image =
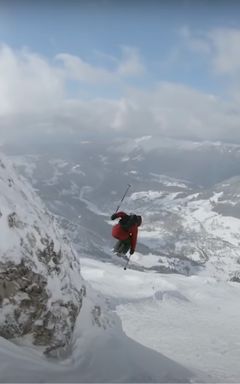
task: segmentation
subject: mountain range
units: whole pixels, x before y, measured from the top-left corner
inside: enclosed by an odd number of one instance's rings
[[[90,381],[180,381],[237,382],[240,373],[237,362],[239,355],[238,336],[239,332],[237,303],[239,294],[240,268],[240,227],[239,212],[240,179],[238,172],[240,164],[240,146],[229,143],[179,141],[168,139],[156,140],[149,136],[136,139],[106,139],[83,137],[65,140],[57,138],[56,145],[38,142],[5,147],[4,151],[15,165],[15,175],[5,176],[5,185],[19,177],[16,173],[21,174],[34,197],[40,203],[23,203],[32,206],[39,218],[39,205],[53,222],[54,234],[43,231],[51,226],[50,222],[36,225],[41,228],[37,243],[41,243],[41,238],[48,238],[48,243],[43,241],[41,252],[46,246],[51,254],[62,249],[61,241],[66,242],[66,255],[71,254],[60,273],[68,280],[69,266],[74,260],[74,275],[73,294],[80,298],[69,336],[62,350],[57,352],[58,357],[64,355],[71,364],[79,353],[82,340],[79,336],[84,322],[84,333],[96,335],[94,325],[104,318],[103,324],[97,332],[98,338],[90,336],[82,355],[88,356],[94,367],[92,371],[81,364],[70,376],[65,372],[62,378],[76,378],[76,374]],[[136,252],[131,258],[127,272],[123,271],[123,262],[111,253],[115,241],[111,237],[111,215],[119,204],[128,184],[132,186],[119,209],[140,214],[144,222],[140,229]],[[113,341],[122,346],[118,359],[109,346]],[[112,369],[99,373],[100,366],[108,366],[109,352],[114,363]],[[59,378],[58,372],[47,373],[47,379]],[[110,323],[114,324],[107,339],[105,326]],[[97,352],[92,355],[88,348],[90,343]],[[144,355],[154,351],[158,354],[150,358]],[[86,307],[86,320],[81,323],[81,314],[85,313]],[[162,362],[156,371],[155,358]],[[163,363],[162,354],[172,360]],[[129,340],[139,349],[140,357],[133,344],[129,347]],[[104,344],[105,354],[98,355]],[[8,209],[8,216],[17,211]],[[44,280],[51,279],[51,275],[44,275]],[[55,238],[56,230],[63,234]],[[116,370],[117,362],[121,361],[120,368]],[[134,368],[128,361],[134,359]],[[131,350],[130,357],[125,348]],[[26,227],[33,227],[31,221]],[[104,362],[98,363],[104,356]],[[76,352],[70,353],[71,347]],[[89,300],[91,304],[83,305]]]
[[[1,187],[0,202],[0,302],[1,309],[0,324],[0,361],[1,382],[110,382],[114,381],[129,382],[143,382],[190,381],[194,375],[190,370],[159,353],[145,347],[126,336],[122,329],[120,319],[110,308],[106,298],[92,288],[81,276],[80,265],[81,254],[77,253],[55,219],[30,185],[17,171],[7,158],[1,154],[0,167],[0,183]]]

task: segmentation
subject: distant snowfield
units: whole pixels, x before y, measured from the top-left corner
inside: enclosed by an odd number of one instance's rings
[[[141,272],[129,269],[125,272],[122,267],[86,258],[81,258],[81,269],[83,277],[91,283],[93,287],[108,297],[109,305],[116,310],[122,321],[123,328],[127,335],[142,344],[161,353],[186,367],[194,372],[204,372],[206,381],[213,382],[239,382],[240,374],[240,367],[239,363],[240,355],[240,309],[239,305],[240,287],[237,283],[230,283],[221,281],[201,275],[188,277],[177,275],[166,275],[150,272]]]

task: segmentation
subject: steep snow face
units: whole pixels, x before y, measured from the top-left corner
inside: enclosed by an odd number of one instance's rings
[[[48,355],[67,348],[70,344],[75,322],[81,308],[83,297],[85,293],[85,288],[81,277],[79,260],[65,237],[58,228],[52,216],[47,213],[43,204],[32,189],[16,172],[6,159],[1,156],[0,165],[0,295],[1,312],[0,317],[0,336],[10,339],[27,335],[31,335],[32,341],[35,345],[43,346],[44,350]]]

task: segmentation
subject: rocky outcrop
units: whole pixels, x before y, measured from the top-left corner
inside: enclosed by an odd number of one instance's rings
[[[237,271],[233,272],[230,276],[230,280],[231,282],[235,282],[240,283],[240,271]]]
[[[83,297],[86,293],[84,285],[80,291],[77,290],[73,291],[75,298],[68,301],[57,300],[48,305],[51,298],[51,294],[47,288],[47,279],[42,275],[32,271],[30,266],[27,266],[24,260],[18,265],[12,263],[0,264],[0,307],[5,319],[0,325],[0,335],[8,339],[20,337],[31,333],[34,345],[46,346],[46,354],[56,350],[60,347],[66,349],[70,342],[75,322],[81,308]]]
[[[17,175],[11,166],[1,159],[0,164],[0,284],[0,336],[10,340],[25,336],[30,336],[33,344],[43,347],[43,351],[48,355],[54,356],[65,352],[70,346],[75,323],[82,306],[83,299],[86,294],[86,288],[81,277],[78,257],[65,236],[58,227],[53,217],[48,213],[43,205],[29,185]]]

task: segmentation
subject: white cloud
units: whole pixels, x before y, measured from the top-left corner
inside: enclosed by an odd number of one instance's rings
[[[121,121],[123,130],[131,135],[147,135],[183,138],[192,138],[206,140],[229,140],[240,139],[239,125],[240,123],[240,112],[233,113],[233,105],[222,101],[213,95],[200,92],[189,87],[172,83],[161,83],[156,89],[148,92],[143,92],[133,91],[128,94],[127,99],[124,104],[120,105],[117,111],[117,122]]]
[[[125,46],[121,48],[122,55],[120,59],[116,58],[112,56],[102,54],[102,56],[108,57],[114,64],[114,68],[112,70],[103,68],[98,66],[94,66],[88,63],[79,57],[64,53],[56,55],[56,59],[62,61],[65,72],[65,75],[70,78],[77,80],[81,82],[92,83],[105,83],[121,81],[124,77],[138,76],[144,73],[144,66],[137,50],[132,47],[127,47]]]
[[[185,26],[180,29],[180,35],[184,40],[185,44],[191,51],[208,57],[213,68],[216,74],[223,75],[240,76],[240,29],[232,28],[219,28],[208,31],[192,31],[189,27]]]
[[[65,76],[82,82],[91,83],[101,83],[114,81],[113,73],[103,68],[94,67],[94,66],[86,62],[80,58],[69,54],[60,54],[56,56],[56,59],[61,61],[63,63]]]
[[[64,84],[61,74],[57,69],[50,66],[46,60],[38,55],[31,53],[26,50],[22,50],[18,52],[13,51],[11,48],[5,45],[0,45],[0,115],[16,113],[37,112],[49,107],[57,106],[63,96],[64,90]]]
[[[180,31],[180,35],[183,39],[185,47],[190,50],[191,53],[200,55],[200,58],[205,58],[205,64],[208,64],[208,69],[215,78],[220,77],[224,78],[225,82],[227,80],[225,91],[225,95],[235,101],[239,106],[240,100],[240,28],[216,28],[209,31],[193,31],[189,28],[185,26]]]
[[[184,85],[164,82],[149,90],[129,89],[118,99],[114,100],[101,98],[88,100],[75,99],[69,100],[66,91],[67,80],[71,71],[74,78],[84,79],[88,81],[111,81],[112,72],[104,68],[95,67],[75,57],[66,54],[60,58],[66,62],[61,69],[44,58],[25,50],[17,52],[6,46],[1,46],[0,51],[0,117],[9,118],[9,126],[21,129],[28,127],[43,132],[55,132],[80,130],[88,132],[123,132],[125,136],[139,137],[148,135],[181,138],[191,138],[207,140],[240,140],[240,112],[236,101],[227,102],[222,100],[214,95],[205,93]],[[129,60],[130,64],[122,67],[122,76],[139,73],[138,61],[134,59],[135,52],[126,50],[126,58],[116,62],[114,72],[118,73],[122,63]],[[13,115],[18,117],[13,119]]]
[[[212,47],[213,63],[215,68],[217,72],[221,74],[236,75],[240,76],[240,29],[228,29],[217,29],[212,31],[208,34]]]
[[[230,112],[230,106],[213,95],[204,93],[183,85],[178,85],[171,83],[162,83],[150,97],[148,104],[152,106],[153,119],[158,128],[163,135],[172,137],[187,138],[187,137],[206,140],[226,139],[231,137],[233,133],[239,137],[238,126],[240,119],[240,113],[237,117],[237,122]]]
[[[201,33],[197,35],[193,34],[188,26],[181,27],[179,32],[181,37],[183,38],[185,43],[190,50],[196,53],[202,54],[206,55],[211,53],[211,48],[209,40],[205,35],[204,33]]]
[[[125,97],[115,101],[100,99],[89,102],[72,101],[67,108],[69,118],[69,122],[74,120],[76,129],[80,126],[89,131],[112,132],[122,133],[126,136],[136,137],[150,135],[154,137],[188,138],[199,140],[236,140],[240,141],[240,134],[239,130],[240,120],[240,115],[234,103],[228,103],[211,94],[203,93],[186,86],[172,83],[161,83],[154,89],[148,91],[141,91],[134,89],[129,90]]]
[[[79,57],[68,54],[60,54],[56,56],[56,60],[52,63],[46,58],[25,49],[16,51],[3,43],[0,47],[0,116],[18,113],[38,113],[44,110],[60,108],[62,103],[67,96],[66,93],[67,84],[69,80],[75,80],[81,90],[81,83],[90,84],[102,84],[117,83],[120,87],[122,79],[140,74],[143,69],[140,59],[136,50],[132,48],[122,48],[122,58],[115,61],[115,68],[111,70],[90,64]],[[62,65],[58,65],[60,61]]]
[[[117,69],[117,73],[121,76],[137,76],[143,74],[145,71],[145,69],[141,59],[140,58],[138,51],[134,48],[124,46],[126,47],[122,47],[122,52],[123,56],[121,61],[119,61],[119,64]]]

